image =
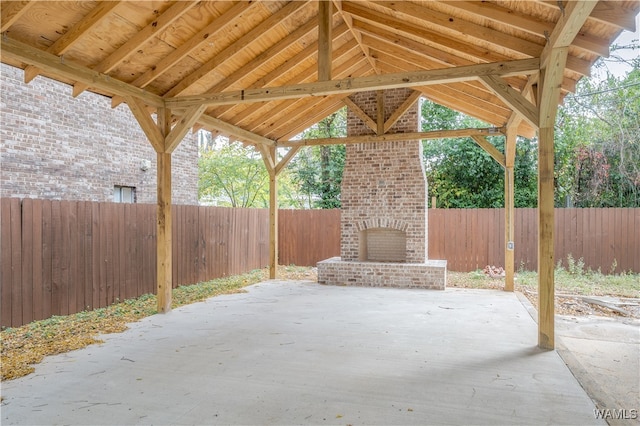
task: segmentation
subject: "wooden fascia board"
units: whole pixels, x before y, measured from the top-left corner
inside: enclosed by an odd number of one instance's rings
[[[496,161],[504,168],[506,167],[505,158],[504,154],[497,150],[492,144],[488,142],[484,136],[478,135],[471,135],[471,138],[486,152]]]
[[[3,36],[0,40],[0,57],[19,61],[26,64],[35,66],[45,72],[63,79],[81,82],[106,92],[124,97],[130,97],[138,98],[148,105],[156,108],[164,106],[164,99],[161,97],[103,74],[66,60],[62,57],[37,49]]]
[[[164,138],[158,126],[152,118],[147,109],[147,107],[141,100],[131,97],[127,97],[125,100],[130,110],[156,152],[164,152]]]
[[[503,134],[504,128],[492,128],[461,129],[453,130],[444,130],[424,132],[395,133],[391,134],[375,135],[376,134],[336,138],[324,138],[296,140],[279,141],[277,146],[288,147],[302,146],[325,145],[347,144],[362,143],[369,143],[391,141],[423,140],[428,139],[436,139],[466,137],[499,135]]]
[[[222,132],[239,138],[257,145],[262,145],[271,146],[275,145],[275,141],[264,137],[221,120],[207,115],[204,115],[199,118],[199,123],[203,124],[204,126],[216,129]]]
[[[378,90],[420,86],[470,80],[480,76],[493,74],[504,76],[531,74],[538,71],[540,62],[538,58],[528,59],[431,70],[425,70],[392,74],[350,78],[321,82],[306,83],[288,86],[251,89],[225,92],[215,94],[186,96],[165,99],[166,105],[173,109],[183,109],[198,105],[212,106],[299,98],[351,93],[362,91]]]
[[[538,111],[536,107],[517,91],[509,86],[504,80],[496,76],[489,75],[480,77],[481,81],[499,97],[504,102],[512,108],[534,127],[538,127],[539,122]]]

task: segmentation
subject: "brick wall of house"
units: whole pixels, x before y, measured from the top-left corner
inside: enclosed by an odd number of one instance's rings
[[[113,201],[114,186],[135,187],[136,203],[156,203],[156,154],[125,103],[111,109],[111,99],[86,91],[76,98],[71,97],[71,87],[47,78],[39,76],[28,84],[24,83],[22,70],[2,64],[0,70],[0,197],[9,197],[99,201]],[[174,204],[198,204],[197,134],[189,133],[172,155],[172,198]]]
[[[341,225],[341,259],[347,261],[364,260],[359,257],[360,231],[371,228],[386,227],[406,232],[406,262],[424,262],[427,257],[427,226],[426,203],[427,190],[420,141],[391,141],[387,142],[354,144],[347,145],[345,167],[342,182],[341,202],[342,206]],[[388,133],[418,132],[419,119],[418,102],[415,106],[405,113]],[[409,97],[412,89],[394,89],[385,91],[385,121]],[[377,116],[376,92],[363,92],[351,96],[352,101],[373,119]],[[349,110],[347,117],[347,128],[349,137],[375,133]]]

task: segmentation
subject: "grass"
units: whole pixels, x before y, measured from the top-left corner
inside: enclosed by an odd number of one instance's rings
[[[56,316],[27,324],[21,327],[4,329],[0,332],[2,380],[9,380],[24,376],[34,371],[33,365],[39,363],[46,356],[67,352],[100,342],[99,335],[127,330],[127,324],[156,313],[156,295],[147,294],[137,298],[124,301],[107,307],[66,316]],[[578,262],[567,262],[567,267],[558,266],[556,270],[556,293],[564,293],[584,295],[605,295],[636,298],[640,297],[640,274],[625,273],[616,275],[608,275],[583,269]],[[236,276],[227,277],[193,285],[183,286],[172,291],[172,308],[201,301],[214,296],[243,292],[243,287],[265,280],[268,276],[268,271],[263,269]],[[448,272],[448,286],[453,287],[503,289],[504,279],[487,277],[481,270],[468,273]],[[280,266],[277,275],[285,279],[306,280],[316,280],[315,268]],[[516,291],[529,290],[529,293],[537,290],[537,274],[533,272],[519,271],[516,278]]]

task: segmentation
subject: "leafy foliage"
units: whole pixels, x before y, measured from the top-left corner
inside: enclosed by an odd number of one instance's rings
[[[323,146],[313,146],[302,149],[288,167],[292,175],[292,179],[298,186],[309,208],[340,208],[340,200],[341,184],[345,158],[345,145],[325,145]],[[346,107],[327,117],[303,133],[301,137],[305,139],[341,137],[346,135]]]
[[[251,149],[243,147],[240,143],[227,143],[207,151],[201,151],[199,161],[199,185],[198,192],[200,200],[215,200],[218,205],[232,207],[267,207],[269,198],[268,190],[269,184],[269,177],[261,157]]]
[[[504,206],[504,173],[502,167],[470,138],[426,140],[423,145],[423,151],[430,194],[437,197],[438,206],[445,208],[491,208]],[[537,190],[535,148],[531,140],[519,139],[516,145],[515,182],[515,207],[530,207],[535,205]],[[422,131],[478,127],[487,127],[487,124],[429,101],[423,101],[422,106]],[[488,139],[499,151],[504,152],[504,137],[493,137]]]
[[[622,78],[607,72],[606,79],[582,79],[578,84],[576,94],[567,96],[564,105],[560,108],[556,125],[556,205],[564,205],[568,199],[577,207],[640,207],[640,59],[636,59],[630,72]]]

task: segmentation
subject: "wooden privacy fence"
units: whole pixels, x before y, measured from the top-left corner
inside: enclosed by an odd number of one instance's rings
[[[0,200],[0,315],[2,326],[16,326],[55,315],[64,315],[106,306],[116,301],[156,292],[156,205],[60,201],[8,198]],[[173,210],[173,286],[191,284],[224,276],[242,273],[268,265],[268,211],[263,209],[228,209],[224,208],[174,205]]]
[[[585,267],[605,273],[628,271],[640,272],[640,208],[609,208],[605,209],[587,208],[581,209],[575,208],[567,209],[555,209],[555,231],[554,238],[556,263],[561,261],[566,268],[569,255],[576,261],[583,259]],[[504,209],[429,209],[429,258],[447,260],[449,270],[467,272],[483,268],[488,265],[504,266]],[[515,268],[532,271],[537,270],[537,209],[531,208],[515,209],[514,226]]]
[[[2,326],[17,326],[35,320],[106,306],[116,301],[156,292],[156,205],[58,201],[5,198],[0,200],[0,318]],[[174,205],[173,210],[173,286],[196,283],[224,276],[242,273],[268,265],[268,211],[264,209],[238,209]],[[640,272],[640,209],[556,209],[556,259],[582,258],[586,267],[608,273],[613,264],[618,264],[614,272],[629,271]],[[446,260],[451,271],[472,271],[489,265],[504,266],[504,209],[430,209],[429,214],[429,258]],[[340,210],[279,210],[279,263],[285,265],[312,266],[318,261],[340,255]],[[534,271],[537,267],[537,224],[536,209],[515,209],[515,267]]]

